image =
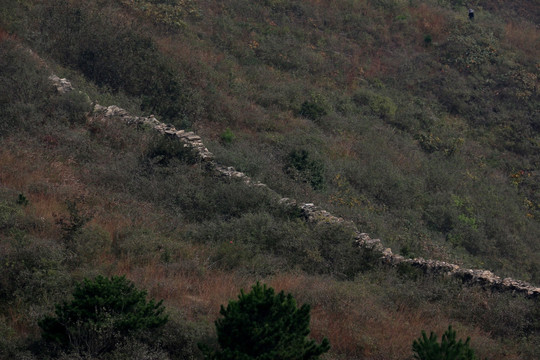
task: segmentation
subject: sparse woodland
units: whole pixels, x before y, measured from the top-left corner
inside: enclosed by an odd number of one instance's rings
[[[318,345],[327,337],[331,347],[320,359],[413,359],[413,343],[423,331],[441,334],[451,326],[473,349],[478,359],[538,359],[540,355],[540,299],[493,291],[442,276],[428,275],[411,266],[383,266],[372,252],[352,247],[352,234],[345,226],[306,223],[297,213],[278,206],[266,191],[234,180],[214,177],[183,147],[168,141],[150,129],[92,118],[93,103],[121,106],[134,114],[153,114],[162,121],[199,134],[220,163],[235,167],[283,196],[316,204],[349,221],[404,256],[438,259],[540,284],[540,180],[539,5],[537,1],[359,0],[93,0],[0,0],[0,359],[203,359],[201,348],[215,348],[219,342],[214,323],[220,316],[220,309],[258,281],[293,296],[299,307],[307,303],[311,308],[310,336]],[[107,313],[89,327],[76,318],[69,329],[78,342],[51,343],[40,326],[48,318],[53,335],[61,322],[50,320],[75,304],[82,285],[109,278],[126,280],[139,304],[152,304],[160,317],[159,331],[147,331],[136,318],[129,329],[142,328],[135,334],[127,330],[105,349],[93,345],[117,325]],[[77,91],[59,94],[48,78],[51,73],[70,79]],[[474,22],[468,19],[467,6],[475,8]]]

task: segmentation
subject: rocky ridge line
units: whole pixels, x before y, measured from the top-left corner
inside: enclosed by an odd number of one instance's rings
[[[214,156],[204,145],[201,138],[194,133],[176,129],[174,126],[160,122],[152,115],[147,117],[130,115],[127,111],[115,105],[105,107],[95,103],[91,118],[98,120],[118,119],[129,125],[147,125],[164,135],[175,138],[182,142],[184,146],[193,148],[201,164],[216,175],[240,180],[250,186],[258,186],[267,189],[282,206],[298,208],[306,221],[313,223],[321,223],[346,224],[353,227],[355,235],[355,245],[380,252],[382,261],[392,266],[397,266],[401,264],[408,264],[418,268],[427,273],[435,273],[455,277],[467,282],[481,285],[492,290],[509,291],[523,294],[530,297],[540,298],[540,287],[536,287],[526,282],[509,278],[501,278],[488,270],[460,268],[460,266],[442,261],[419,258],[408,259],[398,254],[394,254],[390,248],[385,248],[379,239],[373,239],[366,233],[360,232],[352,223],[331,214],[327,211],[310,203],[297,204],[295,200],[282,197],[263,183],[252,180],[249,176],[230,167],[219,164],[214,160]],[[61,94],[75,90],[70,82],[55,75],[51,75],[50,79]]]

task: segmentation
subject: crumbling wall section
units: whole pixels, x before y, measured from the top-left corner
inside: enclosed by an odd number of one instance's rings
[[[397,266],[401,264],[409,264],[422,270],[427,273],[435,273],[458,278],[468,283],[472,283],[481,285],[492,290],[505,291],[510,291],[532,297],[540,297],[540,287],[536,287],[526,282],[509,278],[502,278],[487,270],[461,268],[460,266],[442,261],[419,258],[408,259],[398,254],[394,254],[390,248],[385,248],[379,239],[372,239],[369,235],[358,230],[352,223],[331,214],[327,211],[311,203],[298,204],[295,200],[282,197],[266,185],[253,180],[245,174],[236,170],[232,167],[222,165],[216,162],[214,156],[204,145],[201,138],[195,133],[177,129],[173,126],[161,122],[152,115],[144,117],[130,115],[126,110],[114,105],[105,107],[95,103],[93,113],[88,117],[94,121],[106,121],[110,120],[121,121],[130,126],[143,125],[149,126],[163,135],[175,138],[182,142],[184,146],[193,148],[200,163],[205,165],[205,169],[219,176],[241,180],[249,186],[263,187],[271,193],[282,206],[293,207],[298,209],[307,222],[314,223],[331,223],[352,226],[355,232],[355,245],[375,250],[381,253],[381,261],[391,266]],[[70,82],[55,75],[51,75],[50,79],[57,88],[58,92],[65,93],[74,90]]]

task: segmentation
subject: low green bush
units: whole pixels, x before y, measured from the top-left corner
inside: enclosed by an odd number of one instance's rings
[[[160,237],[160,235],[152,231],[145,229],[123,229],[115,233],[111,246],[111,250],[114,255],[119,258],[129,258],[131,261],[138,262],[139,260],[143,262],[152,258],[163,248],[164,241]]]
[[[341,279],[353,279],[357,273],[373,269],[378,265],[380,256],[378,251],[357,247],[354,243],[354,233],[352,228],[339,224],[325,223],[323,222],[314,226],[308,240],[297,251],[302,251],[302,256],[295,260],[304,266],[302,267],[308,272],[320,274],[329,274]]]
[[[70,283],[70,276],[66,267],[66,255],[65,248],[52,239],[42,238],[30,234],[35,230],[43,229],[45,225],[43,219],[36,218],[26,213],[24,206],[13,194],[13,199],[0,200],[0,247],[2,258],[0,262],[0,304],[12,304],[18,303],[25,307],[35,301],[37,305],[33,313],[28,315],[34,316],[41,313],[43,307],[48,307],[50,301],[52,301],[64,295],[66,286]],[[23,316],[24,321],[33,320]]]
[[[319,93],[312,93],[309,99],[303,102],[299,111],[299,114],[311,120],[315,121],[326,115],[330,112],[331,108],[330,104],[328,100],[323,94]]]
[[[27,206],[29,205],[29,201],[24,194],[20,193],[18,196],[16,203],[19,205]]]
[[[323,116],[327,114],[328,112],[324,106],[318,103],[309,101],[304,101],[306,102],[303,102],[299,111],[300,115],[312,120],[316,120]]]
[[[168,357],[172,360],[194,360],[203,358],[198,346],[198,342],[215,337],[214,328],[210,322],[192,321],[186,319],[184,313],[185,309],[178,309],[168,308],[169,320],[163,327],[159,342],[160,348],[167,352]]]
[[[92,105],[90,100],[87,95],[79,91],[75,90],[64,94],[60,94],[50,100],[49,106],[54,109],[54,117],[59,120],[63,120],[67,122],[71,125],[85,125],[87,117],[92,110]]]
[[[246,271],[260,275],[274,274],[286,269],[298,266],[302,255],[297,253],[294,244],[303,242],[308,233],[305,224],[298,220],[289,220],[267,212],[260,211],[255,213],[248,213],[236,218],[223,221],[207,221],[192,227],[186,236],[193,241],[206,243],[210,244],[213,250],[210,259],[212,266],[228,270]]]
[[[21,221],[24,216],[23,211],[20,206],[16,206],[16,205],[8,201],[0,201],[0,231],[8,233],[7,232],[14,228],[16,228]]]
[[[85,226],[78,234],[76,234],[73,240],[74,244],[74,250],[77,257],[77,261],[84,261],[88,263],[99,261],[99,256],[109,251],[111,243],[111,241],[109,233],[99,226],[95,225]]]
[[[357,90],[353,95],[353,100],[360,106],[366,106],[370,109],[372,113],[379,116],[384,119],[393,119],[395,115],[397,110],[397,106],[391,98],[387,96],[381,95],[369,89],[363,89],[365,88]]]
[[[311,274],[329,274],[341,279],[353,279],[358,272],[369,271],[379,264],[380,252],[353,246],[353,229],[339,225],[326,223],[311,226],[298,219],[285,219],[269,213],[260,212],[246,214],[238,218],[222,221],[208,221],[191,228],[186,236],[193,241],[210,243],[213,249],[211,260],[212,265],[227,270],[239,270],[248,269],[252,272],[263,275],[273,274],[286,270],[301,270]]]
[[[127,5],[142,12],[155,23],[164,26],[167,31],[180,31],[186,27],[185,18],[198,18],[200,10],[197,7],[192,0],[147,0],[129,1],[123,0],[122,2]]]
[[[294,150],[290,152],[285,160],[285,165],[284,170],[291,178],[295,180],[309,183],[314,190],[320,190],[325,187],[324,168],[324,163],[318,159],[313,159],[308,151],[304,149],[299,150]]]
[[[88,210],[82,210],[82,201],[78,200],[66,200],[66,207],[68,212],[67,216],[61,216],[56,219],[56,223],[60,228],[62,232],[62,237],[67,247],[73,250],[75,246],[74,242],[76,236],[80,234],[84,227],[92,218],[92,214],[90,214]]]
[[[201,222],[206,220],[227,219],[237,218],[248,212],[255,212],[261,209],[267,209],[272,208],[273,200],[264,189],[249,187],[247,189],[244,183],[234,180],[216,183],[211,179],[202,177],[198,179],[199,183],[186,183],[183,188],[176,191],[170,198],[171,206],[178,210],[188,221]]]
[[[235,137],[235,136],[231,129],[229,128],[227,128],[221,135],[220,137],[222,142],[227,145],[232,143],[234,141]]]
[[[176,138],[172,138],[164,136],[160,136],[155,142],[151,144],[146,155],[152,162],[158,165],[165,166],[169,165],[174,160],[183,162],[189,164],[195,164],[198,159],[194,149]]]

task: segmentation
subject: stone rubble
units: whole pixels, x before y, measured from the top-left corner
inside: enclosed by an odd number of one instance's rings
[[[57,89],[58,92],[64,94],[74,90],[72,85],[68,80],[64,78],[60,78],[54,74],[49,76],[49,79]]]
[[[371,239],[368,234],[360,232],[352,223],[331,214],[327,211],[316,206],[312,203],[298,204],[295,200],[281,197],[266,185],[251,179],[245,174],[232,167],[219,164],[214,160],[214,156],[204,145],[201,138],[195,133],[177,129],[171,125],[162,123],[152,115],[147,117],[131,116],[126,110],[114,105],[107,107],[95,104],[92,118],[101,120],[118,119],[128,125],[149,126],[164,135],[176,138],[187,146],[193,148],[200,162],[206,164],[206,169],[219,176],[241,180],[248,185],[262,187],[271,192],[276,198],[279,204],[285,207],[298,209],[307,222],[314,223],[323,223],[340,224],[352,226],[355,232],[355,245],[380,252],[382,262],[394,267],[400,264],[409,264],[422,270],[427,273],[436,273],[455,277],[469,283],[475,283],[494,290],[505,291],[510,291],[523,294],[530,297],[540,297],[540,287],[536,287],[526,282],[509,278],[501,278],[488,270],[476,269],[466,269],[454,264],[436,260],[428,260],[421,258],[408,259],[398,254],[394,254],[390,248],[384,248],[380,239]],[[50,79],[61,94],[74,90],[70,82],[55,75],[51,75]]]

